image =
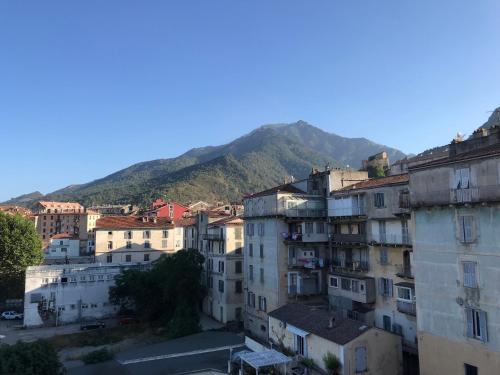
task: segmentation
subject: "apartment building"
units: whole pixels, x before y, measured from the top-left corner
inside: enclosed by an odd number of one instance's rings
[[[95,238],[93,230],[97,221],[100,217],[100,213],[90,210],[86,210],[81,204],[73,202],[63,202],[41,201],[36,204],[34,211],[36,218],[36,228],[42,239],[45,249],[49,244],[51,239],[54,235],[64,233],[69,233],[78,237],[80,241],[80,255],[88,255],[93,253],[94,249]]]
[[[363,181],[333,192],[328,199],[328,212],[330,227],[331,261],[328,285],[328,292],[331,306],[345,316],[397,334],[401,336],[404,362],[404,374],[418,374],[417,328],[416,317],[416,298],[414,282],[412,239],[412,223],[410,209],[408,175],[403,174]]]
[[[480,128],[467,140],[457,139],[450,144],[446,156],[423,164],[409,166],[411,201],[415,236],[413,245],[414,249],[415,290],[417,295],[418,337],[421,375],[454,374],[476,375],[487,374],[498,374],[500,365],[500,232],[500,129],[497,125],[489,128]]]
[[[53,236],[50,240],[50,244],[48,248],[44,251],[44,256],[45,260],[52,259],[59,259],[72,258],[74,259],[80,257],[80,253],[79,249],[80,241],[78,237],[72,234],[68,233],[61,233]]]
[[[244,268],[243,261],[243,247],[244,243],[243,226],[243,220],[236,216],[228,216],[208,224],[206,233],[202,235],[203,248],[205,249],[205,255],[207,295],[203,302],[203,311],[210,316],[222,323],[237,322],[243,322],[243,272]]]
[[[198,225],[196,216],[191,216],[193,217],[188,217],[176,220],[174,224],[176,228],[181,226],[183,229],[183,246],[182,244],[183,249],[198,249]]]
[[[105,216],[97,221],[95,230],[96,244],[95,254],[96,262],[103,263],[129,263],[133,262],[144,263],[155,261],[163,254],[173,253],[176,249],[175,245],[176,240],[182,243],[182,236],[178,239],[176,239],[174,227],[171,221],[165,218],[153,218],[130,216]]]
[[[366,172],[326,168],[323,172],[314,169],[308,179],[282,185],[249,196],[244,199],[245,209],[244,217],[245,223],[245,290],[246,294],[245,315],[245,327],[254,336],[267,340],[269,333],[268,311],[272,311],[292,301],[322,299],[327,291],[327,265],[329,260],[326,203],[325,197],[331,191],[368,178]]]
[[[113,316],[118,312],[118,307],[111,304],[109,300],[109,288],[114,285],[115,277],[120,274],[123,270],[132,268],[142,270],[146,266],[135,264],[127,263],[125,264],[109,264],[102,265],[86,264],[31,266],[26,269],[24,308],[24,326],[29,327],[57,325],[80,321],[82,319],[96,319]]]
[[[173,221],[181,219],[185,213],[189,211],[188,207],[174,201],[166,201],[160,198],[151,203],[149,210],[144,213],[144,216],[150,217],[167,218]]]

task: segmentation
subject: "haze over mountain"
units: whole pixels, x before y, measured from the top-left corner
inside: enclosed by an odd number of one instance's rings
[[[403,158],[405,154],[396,149],[377,144],[364,138],[347,138],[321,130],[303,121],[290,124],[265,125],[225,145],[195,148],[175,158],[161,159],[138,163],[100,179],[85,184],[69,186],[46,195],[42,198],[48,200],[77,201],[86,205],[106,203],[143,203],[162,195],[183,202],[199,200],[240,200],[243,195],[261,190],[282,182],[285,176],[306,177],[314,166],[322,168],[326,165],[360,167],[363,159],[383,150],[388,152],[389,158],[393,161]],[[12,199],[5,203],[28,205],[43,197],[36,193],[31,200],[24,196]]]

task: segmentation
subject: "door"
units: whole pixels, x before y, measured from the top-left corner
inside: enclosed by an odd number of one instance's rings
[[[386,222],[384,221],[379,221],[379,242],[381,243],[385,243],[386,241]]]
[[[384,315],[383,318],[383,326],[384,330],[389,331],[391,331],[391,326],[392,328],[391,321],[391,317],[386,315]]]

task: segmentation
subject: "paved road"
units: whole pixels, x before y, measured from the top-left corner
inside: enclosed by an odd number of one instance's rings
[[[198,334],[144,347],[129,350],[119,353],[114,361],[94,365],[72,368],[68,370],[68,375],[138,375],[149,374],[153,375],[176,374],[184,372],[211,368],[223,371],[227,369],[227,362],[229,358],[229,349],[219,349],[228,346],[243,348],[244,338],[232,333],[224,332],[205,332]],[[155,359],[155,358],[162,355],[163,359]]]
[[[51,337],[57,335],[61,335],[80,332],[80,323],[75,324],[65,325],[57,327],[47,327],[39,328],[21,329],[22,321],[8,321],[0,320],[0,334],[6,337],[0,341],[1,343],[14,344],[19,340],[28,342],[37,340],[38,339]],[[116,319],[108,319],[105,324],[109,327],[113,326],[117,324]]]

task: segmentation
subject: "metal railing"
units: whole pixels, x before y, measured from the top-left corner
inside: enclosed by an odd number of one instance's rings
[[[337,208],[329,209],[328,212],[328,216],[333,217],[354,216],[362,216],[366,215],[366,210],[364,206],[353,206],[355,207],[345,208]]]
[[[410,266],[399,265],[395,265],[396,273],[397,276],[401,278],[406,278],[413,279],[414,277],[412,270]]]
[[[379,233],[374,235],[372,239],[374,243],[385,244],[391,244],[408,245],[412,245],[410,233],[395,234]]]
[[[331,234],[329,239],[333,242],[340,243],[365,243],[367,242],[367,238],[366,234]]]
[[[500,184],[495,185],[485,185],[477,187],[471,187],[463,189],[448,189],[421,191],[411,191],[411,204],[413,207],[433,205],[444,204],[462,204],[480,202],[495,201],[500,200]]]
[[[347,262],[337,258],[332,259],[331,272],[368,272],[370,268],[368,261],[353,261]]]
[[[397,307],[398,311],[407,314],[407,315],[416,316],[416,302],[410,302],[401,300],[397,300]]]
[[[219,233],[220,234],[215,234],[211,233],[213,234],[204,234],[202,235],[202,239],[207,240],[224,240],[224,236],[223,235]]]
[[[291,267],[301,267],[313,269],[320,267],[325,264],[323,259],[314,257],[315,258],[288,258],[288,266]]]
[[[308,208],[304,209],[286,209],[284,214],[288,217],[295,217],[314,218],[319,218],[326,217],[326,210],[324,209],[311,209]]]

